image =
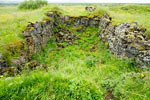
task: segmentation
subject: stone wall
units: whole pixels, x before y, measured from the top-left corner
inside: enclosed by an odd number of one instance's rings
[[[126,57],[133,58],[138,64],[139,62],[139,67],[145,66],[145,65],[150,63],[150,40],[146,37],[145,33],[146,29],[145,29],[140,26],[135,22],[131,23],[126,23],[118,25],[112,25],[111,22],[111,18],[107,16],[103,16],[100,23],[99,27],[103,29],[100,33],[100,37],[103,41],[108,43],[110,51],[115,55],[121,57]]]
[[[11,59],[10,65],[9,63],[8,65],[7,59],[3,59],[6,57],[0,56],[0,74],[2,74],[8,71],[13,70],[13,72],[18,70],[27,63],[32,60],[32,56],[37,53],[41,51],[47,44],[47,43],[51,38],[51,36],[54,36],[57,43],[58,43],[58,47],[61,42],[68,42],[70,46],[71,44],[72,46],[74,39],[77,37],[71,31],[65,28],[65,27],[70,25],[76,27],[80,27],[84,28],[88,26],[98,25],[101,17],[95,16],[89,18],[88,16],[81,16],[77,17],[67,16],[60,15],[58,12],[54,11],[55,12],[47,12],[46,14],[49,18],[42,20],[44,21],[32,23],[31,21],[23,32],[24,40],[21,41],[21,47],[19,44],[19,51],[20,56]],[[16,49],[14,48],[18,48],[18,44],[17,46],[9,48],[12,51],[10,52],[14,52]],[[65,47],[63,46],[61,45],[61,47]]]
[[[49,41],[53,33],[52,29],[53,25],[53,22],[49,20],[44,20],[41,22],[37,22],[28,24],[27,28],[23,31],[24,40],[20,41],[20,45],[18,44],[14,46],[10,46],[10,48],[8,45],[9,52],[15,52],[19,53],[19,56],[17,57],[12,57],[8,63],[8,60],[4,58],[6,57],[1,56],[0,59],[0,74],[2,74],[6,72],[11,71],[13,72],[19,70],[21,66],[23,66],[28,62],[30,61],[32,56],[37,53],[41,51],[43,47],[44,48],[47,45],[48,39]]]
[[[47,44],[47,43],[51,38],[51,36],[54,36],[57,43],[59,44],[62,42],[68,42],[71,46],[76,37],[70,30],[66,29],[66,25],[67,26],[81,27],[80,31],[88,26],[99,26],[100,32],[99,30],[100,34],[99,37],[100,37],[102,41],[108,43],[109,48],[111,52],[117,56],[122,57],[127,57],[134,58],[136,62],[138,62],[140,66],[140,67],[146,64],[150,64],[150,40],[146,37],[144,33],[145,33],[146,29],[139,27],[137,23],[126,23],[118,25],[113,25],[111,24],[112,18],[106,15],[102,16],[103,17],[97,16],[90,17],[86,16],[78,16],[80,17],[68,16],[61,15],[57,12],[56,11],[52,12],[47,12],[46,15],[50,18],[44,20],[40,22],[30,23],[27,27],[23,32],[24,40],[22,41],[21,42],[19,46],[18,45],[14,47],[12,46],[8,49],[12,52],[14,52],[18,47],[20,56],[11,59],[11,63],[8,63],[6,58],[1,55],[0,56],[0,74],[4,74],[3,73],[11,70],[15,71],[19,69],[27,63],[32,60],[31,57],[35,54],[42,51],[42,50]],[[65,47],[63,46],[61,45],[61,47]]]

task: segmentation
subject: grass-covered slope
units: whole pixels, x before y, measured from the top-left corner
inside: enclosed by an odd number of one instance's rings
[[[15,76],[17,77],[4,78],[0,79],[0,99],[4,100],[13,99],[18,100],[22,99],[29,100],[35,100],[39,99],[46,100],[76,100],[100,100],[112,98],[115,100],[125,99],[130,100],[145,100],[150,99],[149,90],[149,73],[145,71],[144,73],[139,71],[135,66],[134,62],[130,60],[123,59],[119,59],[111,54],[103,43],[101,43],[98,37],[98,27],[88,27],[85,31],[81,32],[75,32],[76,36],[80,36],[80,39],[76,39],[75,44],[62,48],[57,47],[55,39],[51,39],[48,45],[43,52],[34,56],[33,59],[45,64],[50,67],[46,70],[40,69],[33,71],[26,70],[20,75]]]

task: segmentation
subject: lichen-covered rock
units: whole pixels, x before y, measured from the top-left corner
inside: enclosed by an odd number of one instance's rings
[[[103,17],[99,20],[101,20],[99,26],[101,27],[99,28],[105,29],[107,29],[105,28],[111,24],[111,22],[112,18],[106,15],[102,16]]]
[[[94,18],[89,18],[89,26],[95,26],[99,25],[100,19],[99,17],[92,17]]]

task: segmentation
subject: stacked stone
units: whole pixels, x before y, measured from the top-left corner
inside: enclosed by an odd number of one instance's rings
[[[127,57],[134,58],[136,62],[140,64],[142,66],[150,63],[150,40],[147,39],[145,35],[145,33],[146,29],[139,27],[137,23],[136,22],[132,23],[126,23],[115,26],[111,25],[111,21],[110,18],[105,16],[106,17],[102,17],[100,25],[100,29],[101,28],[103,29],[100,34],[100,37],[101,39],[109,44],[109,48],[111,51],[113,53],[118,56],[123,57]]]
[[[41,51],[43,47],[45,47],[47,45],[48,39],[49,41],[53,33],[52,29],[53,25],[53,22],[49,21],[45,21],[47,22],[43,22],[39,23],[41,22],[31,23],[29,24],[26,29],[23,33],[24,36],[26,41],[26,52],[27,50],[26,56],[29,58],[31,58],[32,55],[37,53]]]
[[[100,19],[101,19],[100,16],[95,16],[91,17],[85,16],[76,16],[78,17],[74,16],[72,16],[64,15],[66,16],[62,15],[61,16],[56,12],[47,12],[46,15],[55,22],[56,25],[58,21],[60,23],[62,24],[71,25],[76,27],[81,26],[86,26],[84,27],[91,26],[95,26],[99,25]]]

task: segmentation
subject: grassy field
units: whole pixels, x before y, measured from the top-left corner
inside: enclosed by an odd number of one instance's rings
[[[136,67],[136,63],[131,60],[133,59],[120,59],[111,54],[104,44],[100,40],[98,37],[98,27],[92,26],[94,27],[88,27],[82,32],[75,32],[76,35],[80,37],[80,39],[76,39],[74,45],[70,45],[63,49],[60,49],[56,44],[54,38],[52,38],[47,46],[44,51],[36,55],[34,55],[32,59],[40,62],[50,67],[47,69],[43,69],[42,66],[33,71],[29,70],[24,70],[21,74],[14,77],[5,77],[5,76],[0,79],[0,100],[64,100],[108,100],[111,98],[115,100],[150,100],[150,75],[149,68],[141,69]],[[0,45],[4,45],[23,39],[21,32],[26,26],[29,21],[38,21],[45,17],[43,13],[54,6],[47,6],[43,8],[37,10],[33,10],[25,11],[19,10],[14,6],[7,7],[0,7],[0,27]],[[142,25],[147,28],[149,27],[149,22],[148,17],[149,13],[149,6],[147,5],[108,5],[103,6],[98,9],[105,7],[104,9],[113,17],[113,24],[120,24],[118,23],[137,21]],[[89,13],[84,11],[84,5],[61,6],[63,14],[68,15],[75,16],[88,15]],[[72,26],[69,30],[73,30]],[[1,20],[1,18],[4,19],[6,20]]]

